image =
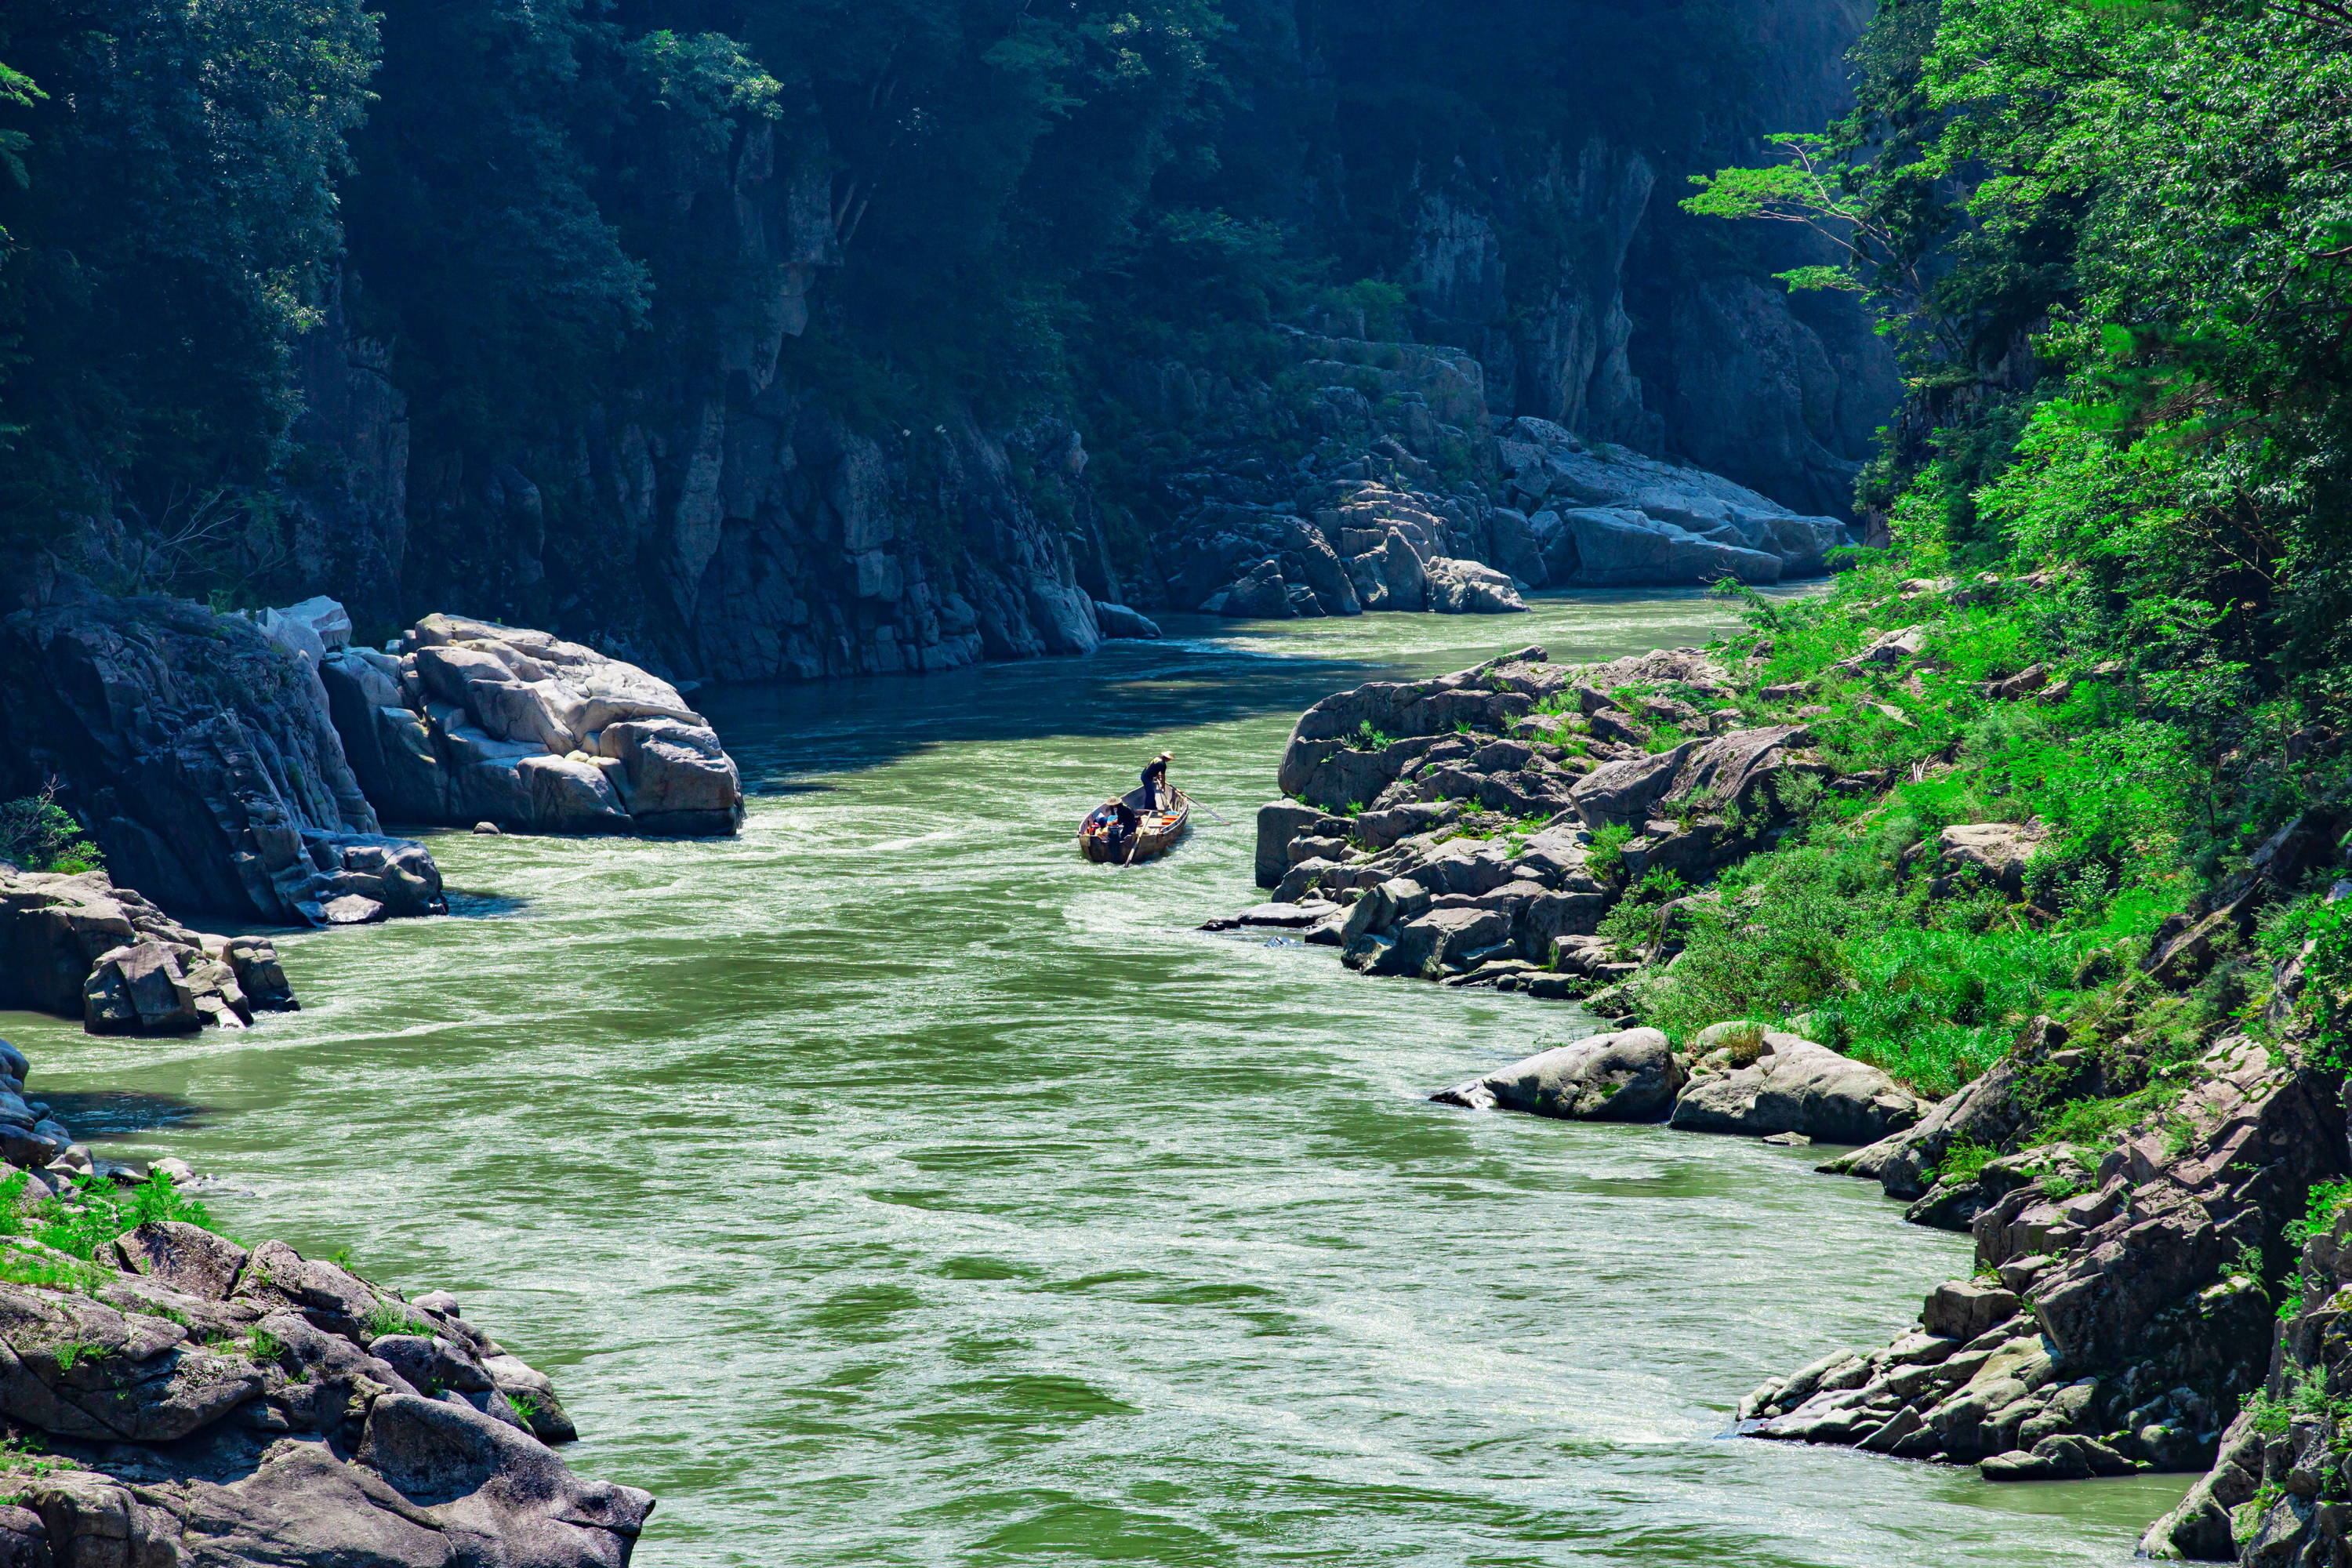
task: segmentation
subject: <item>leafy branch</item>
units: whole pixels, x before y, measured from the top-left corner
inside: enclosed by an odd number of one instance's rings
[[[1736,220],[1756,218],[1800,225],[1828,240],[1847,256],[1844,265],[1801,267],[1775,275],[1791,289],[1866,291],[1865,270],[1897,272],[1914,299],[1925,298],[1925,286],[1893,230],[1872,216],[1868,205],[1851,186],[1852,165],[1845,162],[1830,136],[1784,132],[1766,138],[1786,154],[1788,162],[1761,167],[1730,167],[1690,178],[1702,191],[1678,204],[1692,215]]]

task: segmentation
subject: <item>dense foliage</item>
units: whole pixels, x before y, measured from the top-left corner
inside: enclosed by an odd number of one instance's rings
[[[72,516],[135,526],[155,544],[131,570],[159,566],[236,525],[217,498],[268,479],[295,405],[288,376],[290,342],[305,328],[339,240],[335,182],[346,165],[345,134],[359,123],[375,50],[374,23],[354,0],[242,0],[194,6],[146,0],[45,0],[0,7],[0,224],[6,235],[0,267],[0,546],[13,554],[54,536]]]
[[[246,603],[281,587],[290,498],[334,481],[339,457],[302,425],[301,354],[352,331],[377,345],[410,413],[410,555],[498,556],[501,531],[564,527],[583,430],[750,391],[711,384],[709,343],[789,278],[783,384],[876,429],[928,425],[954,406],[1005,430],[1033,413],[1100,407],[1122,360],[1171,355],[1243,374],[1265,368],[1270,322],[1325,320],[1402,334],[1412,326],[1393,273],[1437,184],[1538,191],[1594,130],[1679,167],[1735,148],[1754,72],[1716,0],[1633,8],[1608,0],[0,0],[0,525],[16,567],[35,545],[76,532],[118,591],[165,585]],[[1538,202],[1510,206],[1501,226],[1515,258],[1571,256],[1591,239]],[[536,488],[522,510],[483,516],[478,495],[501,465],[520,465]],[[1552,272],[1520,267],[1514,288],[1549,289]]]
[[[2241,865],[2261,838],[2305,806],[2343,795],[2352,664],[2352,18],[2335,6],[2256,0],[1885,0],[1858,56],[1866,87],[1855,114],[1824,132],[1789,135],[1782,165],[1723,171],[1685,204],[1696,214],[1811,223],[1841,239],[1849,265],[1790,276],[1790,284],[1865,290],[1905,347],[1911,394],[1901,431],[1864,489],[1887,518],[1895,549],[1822,603],[1765,613],[1756,627],[1757,685],[1816,680],[1817,729],[1834,760],[1906,778],[1883,801],[1823,804],[1792,844],[1727,879],[1722,905],[1704,917],[1663,1006],[1671,1017],[1808,1012],[1823,1034],[1934,1089],[1948,1089],[1996,1058],[2026,1016],[2050,1010],[2116,1026],[2260,1020],[2268,965],[2221,966],[2198,997],[2157,1000],[2133,965],[2160,918]],[[1936,900],[1902,855],[1948,822],[2041,819],[2053,830],[2021,906],[1993,896]],[[2268,957],[2310,952],[2304,1012],[2324,1047],[2340,1033],[2347,942],[2323,882],[2272,919]],[[1927,631],[1920,672],[1903,681],[1833,668],[1877,631],[1912,623]],[[2021,701],[1994,700],[1986,686],[2040,665],[2050,688]]]

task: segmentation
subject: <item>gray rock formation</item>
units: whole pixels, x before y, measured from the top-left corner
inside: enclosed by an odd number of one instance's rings
[[[421,846],[383,837],[331,725],[316,667],[250,622],[171,599],[93,600],[17,613],[0,624],[0,788],[14,796],[57,782],[60,800],[84,821],[115,876],[170,910],[279,924],[351,923],[431,912],[440,908],[440,877]]]
[[[220,937],[192,931],[169,919],[135,890],[114,887],[102,871],[72,875],[26,874],[0,868],[0,1006],[82,1018],[91,1033],[160,1033],[191,1031],[204,1026],[243,1027],[257,1009],[287,1010],[297,1005],[270,941],[259,936]]]
[[[1529,533],[1552,584],[1608,586],[1716,581],[1727,576],[1756,584],[1821,574],[1830,569],[1829,552],[1853,542],[1837,517],[1802,515],[1717,475],[1669,464],[1605,442],[1588,443],[1549,421],[1521,417],[1507,425],[1497,444],[1507,497],[1529,515]]]
[[[1433,1096],[1433,1101],[1476,1109],[1500,1108],[1564,1120],[1651,1121],[1664,1117],[1685,1080],[1685,1072],[1663,1032],[1646,1028],[1598,1035],[1538,1054]]]
[[[740,774],[708,722],[690,710],[676,689],[636,667],[541,632],[437,615],[425,617],[404,636],[398,657],[361,647],[339,650],[323,666],[333,718],[366,792],[383,813],[398,820],[459,825],[488,820],[510,830],[563,833],[635,832],[683,836],[731,835],[741,824],[743,806]]]
[[[2347,1438],[2352,1438],[2352,1376],[2343,1327],[2345,1287],[2352,1282],[2352,1209],[2322,1200],[2316,1223],[2294,1248],[2289,1282],[2295,1292],[2281,1308],[2282,1321],[2267,1376],[2221,1438],[2213,1464],[2176,1509],[2150,1527],[2141,1543],[2142,1552],[2161,1559],[2241,1563],[2253,1568],[2320,1568],[2343,1561],[2352,1546],[2352,1532],[2335,1495],[2342,1490]]]
[[[1731,711],[1717,713],[1715,735],[1651,752],[1647,724],[1706,725],[1701,708],[1728,695],[1725,673],[1695,649],[1671,650],[1587,667],[1553,665],[1540,647],[1424,682],[1374,682],[1327,698],[1302,716],[1286,750],[1278,779],[1286,797],[1260,810],[1255,877],[1277,903],[1329,905],[1332,915],[1307,927],[1307,941],[1341,946],[1346,963],[1368,973],[1479,984],[1554,996],[1584,996],[1636,970],[1592,939],[1600,921],[1633,881],[1661,867],[1696,883],[1773,837],[1788,820],[1795,783],[1827,773],[1800,725],[1730,730]],[[1599,831],[1630,827],[1634,836],[1601,855]]]
[[[1097,625],[1104,638],[1156,640],[1162,637],[1161,629],[1151,619],[1129,606],[1097,601],[1095,605]]]
[[[1302,429],[1317,444],[1293,472],[1254,455],[1277,409],[1227,388],[1232,425],[1216,467],[1181,478],[1166,504],[1181,542],[1164,590],[1172,605],[1235,616],[1350,616],[1367,609],[1496,614],[1520,608],[1521,587],[1710,584],[1727,576],[1760,584],[1828,571],[1827,552],[1852,541],[1836,517],[1803,516],[1730,480],[1602,442],[1590,444],[1544,418],[1490,419],[1479,363],[1452,350],[1293,334],[1304,373],[1327,381]]]
[[[2062,1151],[2059,1164],[1988,1205],[1973,1221],[1979,1279],[1941,1285],[1927,1297],[1920,1329],[1874,1352],[1843,1351],[1755,1391],[1740,1406],[1741,1430],[1767,1438],[1852,1444],[1876,1453],[1979,1465],[1990,1479],[2055,1479],[2221,1465],[2182,1509],[2151,1531],[2148,1549],[2160,1555],[2229,1556],[2227,1509],[2252,1498],[2264,1464],[2290,1472],[2302,1438],[2250,1450],[2231,1417],[2271,1366],[2274,1315],[2265,1293],[2261,1256],[2305,1209],[2314,1186],[2346,1175],[2344,1117],[2334,1074],[2277,1065],[2259,1044],[2233,1036],[2213,1043],[2180,1100],[2137,1126],[2102,1156]],[[2291,1479],[2265,1524],[2296,1537],[2314,1517],[2294,1504]],[[2306,1260],[2332,1279],[2333,1254]],[[2323,1282],[2307,1300],[2315,1307],[2326,1300]]]
[[[572,1434],[547,1383],[452,1310],[414,1303],[273,1240],[248,1250],[189,1224],[158,1220],[135,1228],[87,1265],[16,1239],[6,1244],[24,1264],[41,1257],[71,1285],[0,1285],[0,1321],[16,1348],[0,1396],[0,1415],[39,1440],[51,1460],[12,1479],[13,1506],[0,1520],[0,1549],[53,1563],[437,1564],[467,1561],[544,1563],[549,1568],[617,1568],[627,1562],[653,1499],[639,1489],[576,1477],[546,1445]]]
[[[1868,1145],[1916,1121],[1927,1106],[1902,1090],[1882,1071],[1786,1032],[1757,1030],[1743,1047],[1728,1047],[1701,1058],[1675,1101],[1669,1123],[1679,1130],[1762,1136],[1793,1132],[1822,1142]]]

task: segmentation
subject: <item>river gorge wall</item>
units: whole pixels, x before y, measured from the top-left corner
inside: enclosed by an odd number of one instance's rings
[[[1768,274],[1800,258],[1773,237],[1710,231],[1673,206],[1690,173],[1752,154],[1761,132],[1817,121],[1844,101],[1843,52],[1864,19],[1848,0],[1733,5],[1720,27],[1633,26],[1609,8],[1280,3],[1234,6],[1210,59],[1233,93],[1191,167],[1167,161],[1172,116],[1135,130],[1136,183],[1073,215],[1039,186],[1066,174],[1076,130],[1021,130],[988,190],[1001,212],[968,212],[938,185],[965,154],[934,144],[938,168],[916,167],[889,92],[929,92],[920,112],[947,113],[946,81],[1004,68],[975,31],[919,72],[767,52],[755,26],[726,66],[758,106],[646,64],[663,32],[632,44],[557,29],[486,37],[480,92],[529,95],[541,67],[648,99],[625,135],[590,135],[548,101],[518,100],[562,152],[517,144],[505,186],[424,157],[447,105],[411,99],[450,21],[405,5],[385,13],[377,93],[341,196],[345,248],[316,283],[287,362],[289,423],[268,475],[145,500],[135,470],[112,470],[55,553],[105,588],[163,585],[269,604],[324,595],[349,605],[368,642],[435,609],[549,628],[677,678],[740,680],[914,671],[1094,647],[1116,619],[1097,605],[1194,608],[1182,540],[1214,537],[1216,508],[1314,516],[1339,486],[1391,485],[1427,515],[1466,510],[1464,557],[1511,572],[1483,516],[1498,503],[1491,423],[1520,416],[1719,473],[1797,515],[1849,514],[1853,477],[1897,392],[1889,357],[1849,300],[1795,300]],[[942,301],[1000,255],[1000,227],[1045,219],[1102,231],[1054,275],[1076,309],[1057,317],[1043,294]],[[540,284],[467,224],[504,214],[584,248]],[[1474,407],[1449,406],[1446,391],[1325,369],[1421,354],[1465,355]],[[1242,268],[1259,245],[1269,275],[1192,299],[1187,273]],[[1271,329],[1287,320],[1341,354]],[[562,222],[515,203],[563,203]]]

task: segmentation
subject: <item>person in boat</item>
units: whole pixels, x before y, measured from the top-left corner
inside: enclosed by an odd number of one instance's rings
[[[1122,800],[1108,803],[1095,813],[1093,821],[1096,827],[1114,848],[1122,847],[1132,839],[1139,828],[1140,819],[1136,811]]]
[[[1172,753],[1163,752],[1146,765],[1140,775],[1146,810],[1166,810],[1171,803],[1166,770],[1172,760]]]

